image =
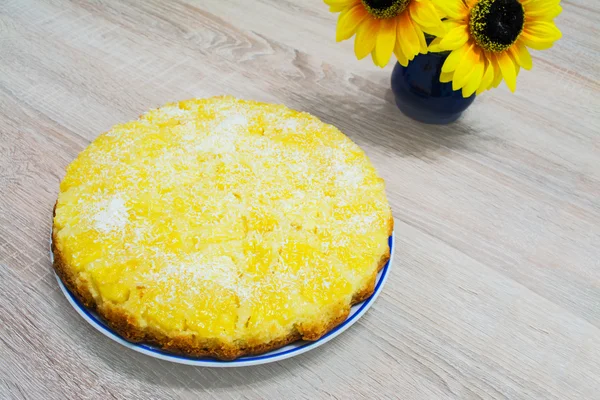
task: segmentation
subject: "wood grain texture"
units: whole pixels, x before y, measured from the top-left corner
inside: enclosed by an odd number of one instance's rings
[[[600,387],[600,75],[599,6],[596,0],[563,0],[564,12],[557,20],[564,36],[552,50],[534,53],[534,71],[521,73],[516,95],[503,88],[481,95],[460,121],[444,128],[415,123],[397,112],[388,86],[392,65],[382,70],[354,59],[351,42],[334,43],[335,18],[319,0],[213,0],[133,1],[1,0],[0,13],[0,399],[9,398],[239,398],[566,399],[599,399]],[[98,333],[79,317],[59,291],[51,270],[48,244],[52,209],[66,165],[99,133],[168,101],[219,94],[283,103],[293,108],[307,111],[340,128],[364,149],[385,179],[396,222],[396,263],[383,293],[372,308],[352,329],[319,349],[283,362],[251,368],[226,370],[195,368],[167,363],[127,350]]]

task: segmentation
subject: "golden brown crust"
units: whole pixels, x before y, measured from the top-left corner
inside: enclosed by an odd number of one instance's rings
[[[364,288],[356,292],[353,296],[352,301],[352,305],[359,303],[367,299],[373,294],[376,282],[377,274],[380,270],[381,271],[389,259],[390,255],[389,249],[388,247],[388,252],[381,257],[377,270]]]
[[[52,250],[54,258],[53,266],[57,274],[65,285],[77,298],[77,299],[89,309],[96,310],[96,303],[87,286],[78,284],[73,272],[69,269],[63,259],[60,251],[55,246],[56,241],[54,228],[52,234]]]
[[[207,340],[201,341],[193,335],[170,337],[157,330],[146,330],[139,327],[134,317],[126,314],[107,303],[99,306],[96,302],[85,282],[75,277],[73,273],[64,260],[61,253],[56,246],[56,232],[53,225],[52,238],[52,250],[54,258],[53,267],[59,277],[72,294],[87,308],[96,311],[113,330],[128,341],[138,343],[142,342],[154,345],[167,351],[197,357],[211,357],[223,360],[232,360],[242,356],[261,354],[274,350],[301,339],[311,341],[315,341],[347,319],[351,307],[341,309],[322,329],[314,329],[296,326],[287,336],[268,343],[256,344],[247,344],[241,343],[236,346],[226,345],[215,340]],[[351,305],[362,302],[373,294],[377,275],[390,258],[390,251],[389,246],[387,253],[382,256],[377,269],[365,287],[353,295]],[[393,229],[393,219],[390,221],[390,236]]]

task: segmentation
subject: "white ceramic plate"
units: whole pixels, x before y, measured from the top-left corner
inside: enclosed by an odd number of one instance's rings
[[[316,341],[312,342],[306,341],[298,341],[278,349],[260,355],[241,357],[232,361],[221,361],[215,359],[185,356],[173,354],[150,345],[128,342],[111,329],[96,313],[85,308],[64,285],[58,276],[55,276],[61,289],[70,303],[85,320],[104,335],[126,347],[149,356],[177,363],[197,366],[216,367],[236,367],[256,365],[278,361],[302,354],[319,346],[333,339],[354,324],[371,306],[381,291],[386,280],[392,263],[393,255],[394,235],[389,237],[390,259],[378,274],[374,294],[364,301],[353,306],[348,317],[345,321]]]

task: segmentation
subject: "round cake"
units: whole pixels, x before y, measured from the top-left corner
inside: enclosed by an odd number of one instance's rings
[[[87,307],[95,310],[116,331],[129,341],[150,343],[172,352],[230,360],[243,355],[262,353],[300,339],[315,340],[346,319],[351,306],[372,295],[377,272],[389,258],[388,238],[392,232],[393,222],[383,183],[363,151],[339,130],[306,113],[294,111],[283,106],[223,97],[182,101],[151,110],[137,120],[117,125],[93,141],[69,166],[60,187],[53,224],[54,268],[67,287]]]

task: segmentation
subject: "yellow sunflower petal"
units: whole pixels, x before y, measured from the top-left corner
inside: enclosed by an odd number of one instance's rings
[[[494,68],[492,64],[488,59],[485,64],[485,71],[481,80],[480,86],[479,87],[476,92],[477,95],[481,94],[481,93],[489,88],[492,83],[494,79]]]
[[[346,40],[353,36],[361,22],[368,16],[368,13],[362,4],[358,4],[350,8],[345,10],[339,15],[336,32],[336,41],[341,41]]]
[[[523,67],[524,69],[529,70],[532,68],[532,59],[530,54],[526,46],[519,41],[517,41],[510,49],[511,54],[513,58],[517,61],[519,65]]]
[[[397,34],[397,41],[401,42],[403,51],[409,60],[412,60],[416,54],[418,54],[420,49],[420,45],[419,40],[415,32],[412,22],[408,13],[402,13],[398,19]]]
[[[439,44],[443,38],[437,37],[429,44],[428,51],[433,52],[442,52],[443,50],[439,45]]]
[[[516,70],[513,61],[510,57],[507,52],[497,53],[496,57],[503,77],[509,89],[513,92],[516,90]]]
[[[517,77],[518,77],[520,70],[521,67],[519,65],[514,59],[512,56],[513,55],[509,53],[509,55],[513,60],[513,64],[515,68],[515,73]]]
[[[375,48],[373,52],[374,62],[378,67],[385,67],[388,63],[392,54],[396,41],[396,21],[395,17],[390,19],[381,19],[380,28],[377,37]]]
[[[462,94],[464,98],[470,97],[478,88],[480,86],[485,69],[485,65],[483,59],[480,59],[480,62],[476,63],[474,68],[468,79],[467,83],[463,86],[462,90]]]
[[[554,42],[562,37],[562,34],[558,28],[553,23],[545,21],[534,21],[526,23],[524,29],[519,38],[525,45],[537,50],[544,50],[552,47]]]
[[[464,25],[453,29],[445,35],[440,43],[440,47],[446,50],[453,50],[462,46],[468,41],[469,37],[468,26]]]
[[[368,18],[361,23],[357,29],[354,47],[355,54],[358,59],[362,59],[372,52],[375,46],[379,30],[380,20]]]
[[[432,4],[434,9],[440,20],[446,19],[448,17],[446,13],[432,0],[429,0],[430,4]],[[416,0],[418,1],[420,0]]]
[[[463,87],[466,83],[471,74],[474,69],[475,65],[480,61],[477,53],[473,51],[474,46],[472,43],[468,48],[464,54],[457,67],[455,71],[454,76],[452,83],[453,90],[457,90]]]
[[[469,45],[465,45],[453,51],[449,54],[444,63],[442,67],[442,72],[450,72],[455,71],[467,50],[469,49]]]
[[[352,5],[358,1],[356,0],[324,0],[324,3],[330,6],[348,6]],[[357,0],[359,1],[361,0]]]
[[[519,0],[526,10],[533,10],[545,8],[549,6],[559,4],[561,0]]]
[[[417,36],[419,40],[419,53],[424,54],[428,52],[427,48],[428,48],[426,40],[424,33],[417,24],[413,24],[414,29]]]
[[[429,25],[433,19],[437,18],[437,14],[435,13],[435,9],[432,11],[428,8],[425,2],[411,1],[408,7],[408,10],[412,19],[419,24],[423,26]]]
[[[560,15],[562,11],[562,7],[559,5],[552,5],[548,7],[543,9],[525,10],[526,20],[532,20],[551,21],[559,15]]]
[[[338,13],[343,11],[347,9],[349,7],[345,6],[330,6],[329,9],[330,12],[333,13]]]
[[[545,50],[550,48],[554,45],[554,41],[539,41],[539,40],[535,38],[530,36],[523,32],[520,37],[520,39],[526,46],[535,50]]]
[[[526,11],[533,11],[538,10],[545,9],[552,6],[560,4],[560,0],[522,0],[520,1]]]
[[[451,82],[454,74],[454,72],[449,72],[445,73],[443,71],[440,75],[440,82],[445,83]]]
[[[429,1],[411,1],[408,10],[413,21],[420,26],[420,28],[428,33],[436,36],[440,36],[444,34],[443,24],[433,4]]]
[[[445,20],[441,22],[444,29],[445,34],[446,34],[455,28],[460,26],[464,26],[466,23],[461,21],[451,20]]]
[[[360,2],[360,0],[325,0],[325,3],[329,5],[329,11],[333,13],[340,12],[348,9],[353,7],[356,3]]]
[[[534,21],[524,25],[523,33],[536,38],[541,41],[555,41],[561,38],[563,33],[558,29],[554,23],[545,21]]]
[[[493,70],[494,68],[494,78],[489,88],[495,88],[499,86],[503,79],[502,73],[500,68],[498,62],[497,58],[495,54],[491,55]]]
[[[435,0],[433,0],[435,6],[441,10],[443,14],[447,16],[451,19],[460,20],[467,16],[469,12],[469,10],[462,1]]]
[[[523,4],[523,8],[525,9],[525,26],[533,22],[540,21],[546,22],[554,24],[554,18],[558,17],[562,12],[562,8],[560,5],[560,0],[553,0],[551,1],[531,1],[527,4]]]
[[[403,51],[401,43],[397,40],[396,41],[394,49],[394,53],[398,61],[401,65],[405,67],[407,66],[409,61],[407,57],[405,55]]]

